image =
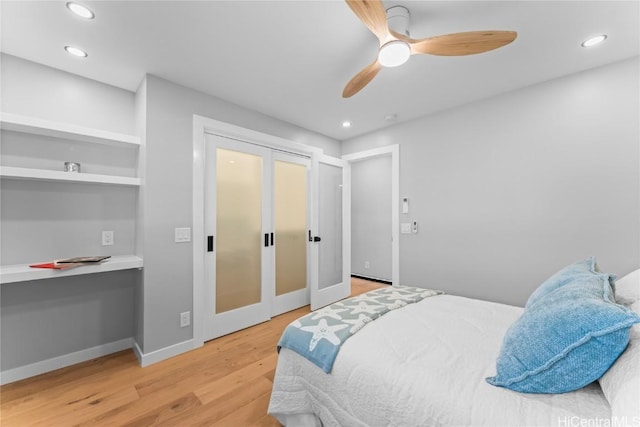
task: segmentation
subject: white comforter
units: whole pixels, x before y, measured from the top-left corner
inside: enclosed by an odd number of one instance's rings
[[[330,375],[292,351],[283,348],[280,353],[269,410],[282,423],[289,426],[316,425],[348,427],[357,426],[462,426],[479,425],[502,426],[552,426],[603,425],[610,416],[609,406],[598,385],[594,384],[575,392],[559,395],[543,395],[523,394],[488,385],[483,378],[495,374],[495,363],[505,331],[522,312],[521,308],[443,294],[389,313],[369,324],[343,344]]]

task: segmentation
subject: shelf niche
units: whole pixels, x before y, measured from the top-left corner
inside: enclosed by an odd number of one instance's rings
[[[7,264],[0,266],[0,284],[140,268],[143,266],[142,257],[130,254],[135,252],[135,218],[137,192],[140,182],[137,165],[140,145],[140,137],[8,113],[0,113],[0,126],[3,136],[2,151],[3,163],[0,167],[3,191],[2,200],[3,252],[10,255],[5,257]],[[32,268],[28,265],[40,261],[48,262],[61,254],[86,255],[111,254],[115,254],[108,260],[96,265],[81,266],[65,270]],[[51,169],[59,166],[62,170],[64,157],[78,154],[77,161],[100,173],[72,172]],[[107,247],[100,246],[100,230],[115,230],[116,245]]]

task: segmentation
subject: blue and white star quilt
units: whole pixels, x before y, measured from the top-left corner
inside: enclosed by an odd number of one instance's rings
[[[346,299],[310,313],[296,320],[287,326],[278,344],[278,351],[283,347],[293,350],[318,366],[326,373],[330,373],[334,362],[342,344],[349,338],[368,323],[391,311],[419,301],[425,298],[441,294],[442,291],[402,286],[390,286],[370,291],[358,296]]]

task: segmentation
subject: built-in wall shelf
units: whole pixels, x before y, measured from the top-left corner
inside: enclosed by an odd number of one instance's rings
[[[87,183],[132,186],[140,186],[140,179],[138,178],[109,175],[104,175],[84,173],[78,173],[48,170],[6,166],[0,167],[0,175],[2,178],[44,181],[54,181]]]
[[[0,113],[0,127],[5,130],[15,131],[32,134],[90,143],[96,143],[117,146],[140,146],[140,137],[129,135],[58,122],[8,113]]]
[[[137,168],[130,165],[136,164],[140,146],[140,137],[10,113],[0,112],[0,126],[3,132],[2,161],[0,176],[2,182],[17,181],[52,182],[66,184],[80,183],[93,185],[90,189],[91,198],[87,199],[87,189],[72,185],[64,186],[62,199],[47,197],[42,199],[40,216],[36,219],[25,212],[24,218],[20,212],[21,206],[27,209],[34,204],[21,203],[21,198],[33,197],[39,192],[48,191],[44,185],[14,185],[2,200],[12,206],[12,216],[1,218],[3,231],[13,228],[22,230],[22,234],[2,232],[2,250],[13,255],[2,257],[9,263],[31,261],[29,248],[39,244],[40,239],[59,240],[61,233],[76,233],[93,236],[99,243],[100,231],[110,230],[116,233],[132,233],[127,223],[134,222],[131,191],[116,191],[108,186],[132,187],[136,193],[141,184]],[[64,270],[32,268],[27,264],[8,264],[0,266],[0,284],[81,275],[143,267],[142,257],[117,255],[99,264],[84,265]],[[120,218],[116,221],[101,209],[92,209],[89,216],[60,224],[59,218],[67,216],[74,218],[74,208],[68,201],[83,197],[91,203],[109,203],[112,207],[122,203],[122,211],[128,212],[128,216]],[[101,173],[69,172],[52,169],[50,165],[59,163],[60,159],[54,156],[60,152],[74,152],[81,157],[76,161],[90,165]],[[104,249],[98,243],[72,239],[73,243],[56,249],[77,253],[96,252],[95,248]],[[122,241],[113,246],[114,253],[134,253],[136,248],[122,246]],[[37,255],[47,257],[57,248],[53,247]],[[32,263],[48,261],[35,258]],[[57,215],[49,215],[48,208]]]
[[[114,256],[100,263],[84,265],[68,269],[61,270],[38,268],[31,268],[28,264],[6,265],[0,267],[0,284],[55,278],[98,273],[130,269],[143,268],[143,259],[134,255],[122,255],[120,256]]]
[[[75,124],[59,122],[52,116],[41,118],[14,114],[0,111],[0,181],[2,185],[2,214],[0,218],[2,258],[0,281],[2,292],[12,293],[18,302],[15,315],[3,312],[2,322],[22,330],[22,317],[31,319],[23,337],[12,341],[10,346],[17,358],[32,351],[29,339],[44,337],[49,341],[64,340],[69,334],[68,321],[89,321],[94,329],[105,329],[121,334],[127,326],[117,321],[113,327],[109,324],[109,313],[90,313],[92,303],[96,301],[108,308],[122,304],[131,304],[129,288],[138,282],[143,264],[142,254],[136,247],[137,212],[144,173],[140,169],[143,143],[141,137],[117,132],[128,132],[128,128],[104,117],[109,130],[93,128],[93,121],[79,121]],[[2,379],[20,374],[19,379],[76,363],[79,353],[95,353],[95,347],[80,351],[72,344],[56,348],[67,348],[74,353],[56,356],[47,349],[45,354],[53,354],[53,358],[19,367],[2,372]],[[52,262],[56,258],[101,254],[113,256],[101,262],[81,265],[65,269],[33,268],[28,265]],[[71,161],[80,165],[80,172],[66,172],[62,166]],[[49,293],[33,295],[32,286],[52,287]],[[69,310],[61,317],[51,311],[51,307]],[[122,340],[114,351],[110,342],[104,354],[121,349]],[[51,322],[44,331],[36,325],[47,321]],[[105,342],[101,339],[86,338],[87,342]],[[107,294],[102,293],[111,286],[118,287]],[[66,298],[79,291],[78,299]],[[57,299],[58,292],[66,297]]]

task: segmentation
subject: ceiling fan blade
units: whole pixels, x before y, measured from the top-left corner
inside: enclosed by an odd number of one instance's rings
[[[348,98],[352,96],[358,92],[368,84],[378,73],[382,68],[382,66],[377,59],[375,61],[366,67],[353,77],[347,84],[344,89],[342,94],[343,98]]]
[[[389,36],[389,33],[385,8],[380,0],[346,0],[347,4],[356,15],[378,38],[381,45],[385,42]]]
[[[420,40],[409,39],[404,41],[409,42],[412,54],[426,54],[446,56],[461,56],[481,53],[496,49],[511,43],[517,37],[517,32],[511,31],[474,31],[472,32],[463,32],[431,37]]]

